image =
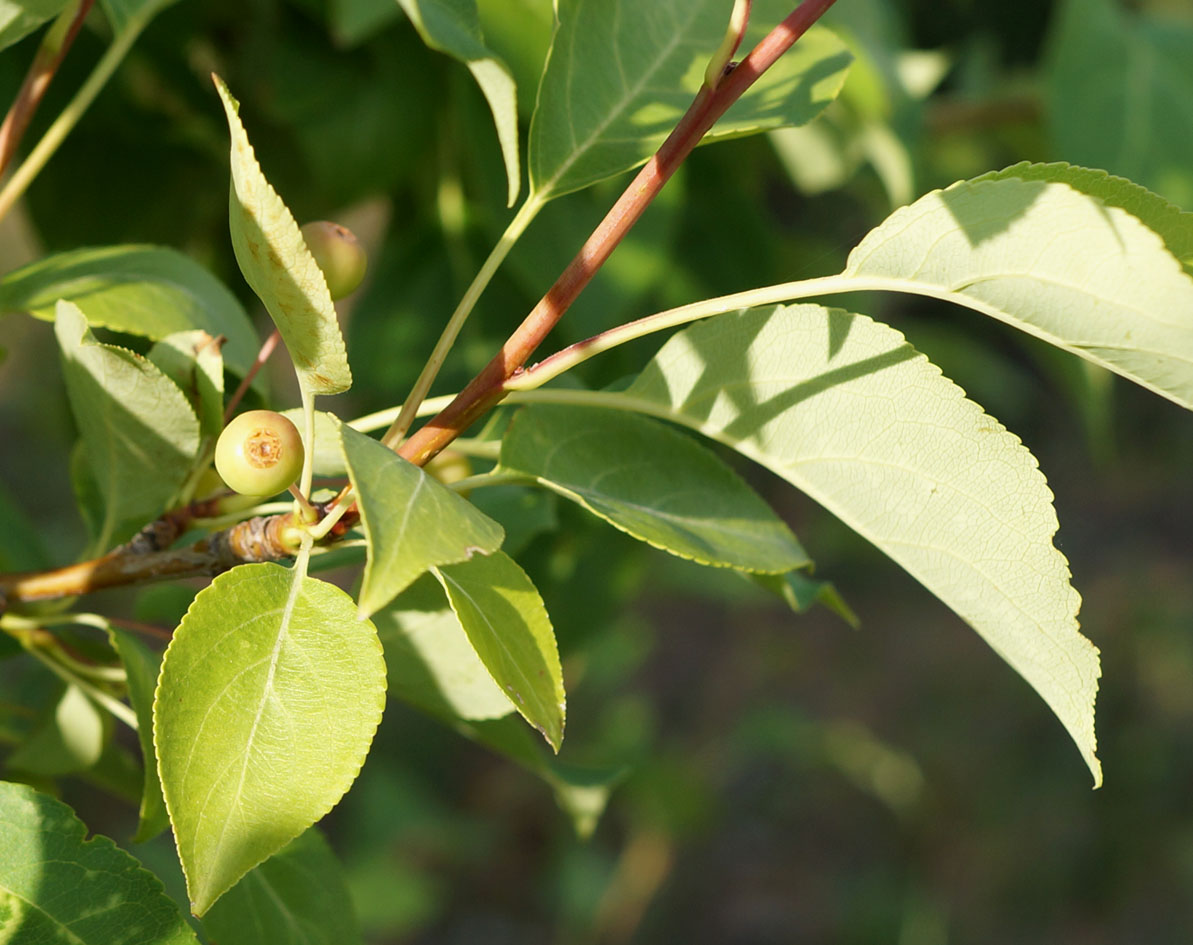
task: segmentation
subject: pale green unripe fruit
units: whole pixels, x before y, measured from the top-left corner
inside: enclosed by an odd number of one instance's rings
[[[237,415],[223,430],[217,442],[215,454],[215,467],[227,486],[236,492],[252,496],[270,496],[286,490],[298,477],[303,466],[304,450],[299,431],[289,419],[273,411],[253,410]]]
[[[317,221],[302,225],[301,232],[308,248],[323,273],[332,299],[337,300],[352,293],[363,280],[367,266],[366,254],[353,233],[345,227],[329,221]]]

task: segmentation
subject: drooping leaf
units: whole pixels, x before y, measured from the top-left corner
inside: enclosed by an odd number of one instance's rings
[[[87,463],[105,512],[97,541],[102,546],[160,514],[183,482],[198,449],[199,427],[197,418],[179,388],[146,358],[114,346],[96,343],[79,308],[71,302],[59,302],[55,329],[62,355],[68,395],[79,427]]]
[[[457,731],[533,772],[552,787],[560,807],[568,813],[579,836],[589,837],[613,789],[625,773],[621,770],[583,768],[560,763],[516,716],[514,705],[495,682],[475,652],[455,612],[448,605],[443,588],[428,575],[420,579],[374,616],[387,658],[390,695],[411,704]]]
[[[219,77],[213,77],[225,110],[232,141],[231,149],[230,228],[234,252],[245,280],[263,302],[280,333],[296,369],[301,384],[313,394],[335,394],[351,387],[351,375],[335,310],[322,273],[309,251],[293,216],[263,174],[238,115],[238,104]]]
[[[12,45],[60,13],[71,0],[0,0],[0,50]]]
[[[802,613],[818,603],[829,609],[856,630],[860,625],[860,620],[832,583],[810,577],[797,569],[783,574],[755,574],[750,576],[755,582],[778,596],[796,613]]]
[[[1067,562],[1051,541],[1058,527],[1050,491],[1031,453],[894,331],[865,317],[814,305],[749,310],[694,325],[669,340],[625,393],[607,395],[611,403],[678,421],[730,446],[796,485],[891,557],[954,610],[1039,692],[1072,736],[1099,784],[1093,709],[1100,671],[1097,649],[1079,633],[1076,617],[1080,599],[1071,585]]]
[[[27,741],[17,747],[7,759],[7,765],[17,771],[50,778],[86,770],[96,764],[103,751],[107,733],[103,714],[77,685],[67,684]]]
[[[1193,407],[1193,280],[1156,234],[1118,204],[1141,207],[1151,216],[1154,207],[1129,183],[1098,177],[1089,196],[1078,189],[1089,180],[1087,171],[1053,167],[1043,179],[1025,179],[1017,173],[962,182],[932,193],[895,212],[853,249],[842,277],[851,286],[922,294],[966,305],[1116,372],[1186,407]],[[1170,214],[1159,213],[1165,221],[1180,222]]]
[[[197,938],[158,881],[132,857],[116,847],[110,839],[98,835],[85,841],[86,829],[68,806],[27,786],[0,782],[0,927],[4,942],[16,943],[69,942],[76,945],[196,945]]]
[[[361,614],[368,615],[379,609],[430,567],[464,561],[477,552],[487,554],[502,546],[503,529],[459,496],[370,437],[345,425],[340,428],[343,454],[368,540],[368,558],[359,599]]]
[[[129,699],[136,714],[138,725],[137,733],[142,755],[144,773],[137,830],[133,838],[134,843],[146,842],[165,829],[169,822],[157,769],[153,740],[153,698],[160,667],[160,657],[130,633],[110,629],[108,637],[126,669]]]
[[[255,359],[259,344],[246,312],[230,291],[212,274],[185,255],[165,246],[130,245],[72,250],[46,257],[0,277],[0,311],[26,311],[43,320],[53,320],[58,299],[74,301],[85,314],[89,325],[160,340],[181,331],[199,330],[228,339],[221,350],[228,363],[243,375]]]
[[[512,206],[522,185],[517,122],[517,97],[515,83],[507,65],[485,44],[475,0],[397,0],[426,44],[459,60],[467,66],[486,98],[492,112],[505,165],[508,184],[507,203]]]
[[[706,564],[760,573],[782,573],[811,563],[789,528],[733,470],[692,438],[652,420],[623,412],[591,408],[547,405],[525,408],[516,414],[502,443],[500,469],[526,475],[576,502],[627,533],[665,551]]]
[[[217,437],[223,426],[223,411],[224,381],[223,360],[217,340],[204,331],[194,330],[170,335],[155,344],[146,355],[181,390],[198,417],[202,437]]]
[[[1156,15],[1125,7],[1116,0],[1066,0],[1056,5],[1045,70],[1048,120],[1054,152],[1075,163],[1102,168],[1135,181],[1183,206],[1193,206],[1193,171],[1188,160],[1193,148],[1193,23],[1174,15]]]
[[[338,859],[319,830],[313,827],[250,872],[211,908],[203,920],[203,926],[213,940],[223,945],[360,945],[362,939],[343,870]]]
[[[339,588],[273,564],[242,565],[220,576],[196,596],[166,652],[154,704],[154,736],[162,786],[195,915],[201,915],[244,874],[285,846],[335,805],[359,772],[384,708],[385,668],[374,625],[358,617],[352,599]]]
[[[558,4],[559,19],[530,131],[528,158],[532,192],[546,200],[616,175],[641,163],[654,152],[687,109],[700,86],[707,62],[722,40],[731,7],[718,0],[657,0],[648,4],[626,0],[564,0]],[[777,127],[804,124],[816,116],[839,92],[851,58],[843,45],[828,30],[813,28],[725,114],[704,140],[738,136]],[[789,3],[755,1],[745,49],[792,11]]]
[[[464,562],[432,569],[446,592],[452,608],[482,663],[522,716],[540,732],[557,753],[562,742],[565,713],[565,696],[557,646],[552,626],[539,593],[525,573],[511,558],[499,551],[486,556],[477,555]]]

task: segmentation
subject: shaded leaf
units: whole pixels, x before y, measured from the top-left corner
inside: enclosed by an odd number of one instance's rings
[[[832,583],[810,577],[799,571],[793,571],[783,574],[755,574],[750,576],[757,584],[777,595],[796,613],[803,613],[818,603],[826,607],[855,629],[860,626],[860,620]]]
[[[67,391],[80,432],[88,468],[103,506],[103,520],[98,529],[98,544],[105,547],[111,540],[159,515],[182,484],[197,453],[199,438],[198,420],[179,388],[147,359],[121,348],[95,342],[78,307],[71,302],[59,302],[55,330],[62,353]]]
[[[107,733],[103,713],[77,686],[68,684],[29,738],[8,756],[7,763],[12,769],[30,774],[51,778],[86,770],[96,764],[103,752]]]
[[[323,274],[307,248],[298,226],[288,208],[264,176],[238,116],[238,104],[220,78],[212,76],[223,103],[232,140],[231,150],[230,229],[234,251],[244,278],[264,304],[279,331],[297,371],[300,383],[313,394],[335,394],[351,387],[351,375],[335,310]]]
[[[341,865],[320,831],[312,827],[249,873],[211,908],[202,921],[205,931],[221,945],[360,945],[361,935]]]
[[[670,339],[624,394],[607,394],[611,402],[680,422],[732,447],[796,485],[895,560],[963,618],[1037,690],[1067,728],[1099,784],[1093,709],[1100,672],[1097,649],[1077,630],[1078,595],[1071,585],[1067,561],[1051,543],[1057,528],[1051,493],[1033,455],[893,330],[864,317],[815,305],[748,310],[694,325]]]
[[[0,929],[7,943],[69,942],[80,945],[193,945],[198,941],[175,905],[165,894],[160,882],[133,858],[100,835],[85,841],[86,828],[66,805],[26,786],[0,782],[0,896]]]
[[[217,437],[223,427],[224,372],[220,346],[207,332],[197,330],[173,334],[160,341],[151,348],[147,356],[182,392],[198,417],[202,437]]]
[[[169,822],[157,769],[153,740],[153,700],[160,667],[160,657],[130,633],[110,629],[108,637],[126,669],[129,700],[136,714],[138,725],[137,735],[142,754],[144,774],[139,809],[138,827],[133,839],[134,844],[146,842],[165,829]]]
[[[368,542],[368,558],[359,599],[361,613],[368,616],[383,606],[431,566],[464,561],[477,552],[487,554],[502,546],[503,529],[461,497],[372,438],[345,425],[340,427],[343,453]]]
[[[561,667],[553,629],[539,593],[521,568],[502,551],[485,556],[476,556],[465,562],[432,569],[447,593],[450,604],[473,647],[488,672],[524,718],[540,732],[557,753],[561,744],[566,710]]]
[[[558,4],[559,19],[530,130],[528,157],[532,193],[546,200],[623,172],[647,160],[677,123],[700,87],[707,62],[723,38],[731,7],[718,0],[657,0],[649,4],[623,0],[566,0]],[[814,27],[745,93],[706,136],[705,141],[809,122],[837,95],[852,57],[829,31]],[[791,12],[790,3],[755,2],[745,49]]]
[[[6,274],[0,281],[0,311],[26,311],[43,320],[53,320],[59,298],[77,303],[90,325],[161,340],[180,331],[199,330],[228,339],[221,352],[230,365],[242,374],[253,364],[260,343],[242,306],[222,282],[190,258],[170,248],[143,244],[72,250],[47,257]]]
[[[17,42],[46,22],[58,15],[68,4],[71,0],[0,0],[0,50]]]
[[[338,588],[274,564],[243,565],[221,575],[197,595],[166,651],[154,704],[154,736],[162,785],[194,913],[200,916],[244,874],[282,848],[330,810],[354,780],[367,753],[384,705],[385,667],[373,624],[358,617],[352,599]]]
[[[545,486],[573,500],[625,532],[662,550],[703,563],[755,572],[782,573],[811,563],[789,528],[735,472],[693,439],[652,420],[617,411],[571,406],[538,406],[523,409],[516,414],[502,443],[500,469],[532,477]]]
[[[475,0],[397,0],[426,44],[459,60],[467,66],[488,101],[494,120],[505,166],[508,184],[507,203],[513,205],[521,186],[521,172],[517,120],[517,98],[514,80],[507,65],[485,44]]]

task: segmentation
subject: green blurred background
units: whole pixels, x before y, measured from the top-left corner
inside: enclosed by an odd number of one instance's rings
[[[837,302],[891,322],[1035,452],[1052,486],[1087,634],[1103,651],[1098,720],[1106,786],[1097,792],[1065,733],[1036,695],[945,607],[845,527],[765,472],[741,469],[775,505],[862,621],[855,631],[823,607],[797,617],[736,578],[665,557],[570,509],[546,504],[518,557],[543,591],[559,635],[570,696],[564,762],[625,773],[591,839],[582,842],[541,781],[401,705],[391,705],[361,780],[324,825],[343,861],[369,943],[1017,943],[1178,943],[1193,940],[1193,424],[1188,412],[970,312],[927,300],[872,296]],[[500,158],[487,109],[463,67],[425,49],[393,0],[186,0],[162,13],[0,233],[0,270],[73,246],[142,241],[176,245],[209,266],[249,302],[227,242],[227,130],[206,73],[216,69],[234,90],[263,167],[300,220],[332,218],[353,226],[372,251],[367,286],[341,309],[357,385],[331,405],[344,418],[398,403],[459,295],[508,219]],[[839,0],[829,18],[859,55],[843,98],[813,127],[698,150],[559,329],[560,345],[631,317],[712,294],[840,270],[850,247],[893,209],[927,190],[1022,160],[1064,160],[1112,170],[1193,210],[1193,5],[1187,0],[946,0]],[[72,432],[49,326],[7,315],[0,337],[0,568],[70,561],[85,540],[65,469]],[[457,390],[529,308],[619,191],[614,182],[553,202],[530,230],[469,324],[437,392]],[[490,41],[515,68],[527,122],[549,27],[548,0],[480,0]],[[27,139],[35,142],[107,42],[99,19],[82,32]],[[184,609],[194,587],[112,594],[94,603],[166,625]],[[77,783],[64,790],[92,829],[126,840],[136,812]],[[585,382],[605,384],[636,369],[659,342],[647,340],[586,365]],[[0,57],[0,93],[9,101],[33,52],[25,42]],[[163,841],[136,852],[153,863],[169,852]],[[290,397],[282,370],[273,378],[279,402]]]

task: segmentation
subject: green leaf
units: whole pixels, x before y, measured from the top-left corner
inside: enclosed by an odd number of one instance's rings
[[[347,470],[340,442],[340,423],[334,414],[323,411],[315,411],[315,423],[313,464],[314,476],[336,478],[347,477]],[[302,408],[293,408],[280,412],[292,421],[304,439],[304,448],[311,449],[305,442],[305,424]]]
[[[515,716],[515,708],[481,662],[454,611],[448,605],[442,588],[427,574],[374,616],[387,657],[390,695],[411,704],[468,737],[533,772],[552,787],[560,807],[568,813],[579,836],[589,836],[623,770],[590,769],[559,763]]]
[[[6,763],[13,770],[51,778],[86,770],[96,764],[103,751],[107,733],[103,713],[76,685],[67,685],[30,737],[9,756]]]
[[[166,337],[152,347],[147,356],[183,393],[199,420],[201,435],[205,437],[217,437],[223,427],[224,372],[220,346],[207,332],[197,330],[177,333]]]
[[[211,939],[223,945],[360,945],[362,938],[341,864],[318,829],[312,827],[248,874],[212,907],[202,921]]]
[[[488,554],[501,546],[504,531],[465,500],[370,437],[345,425],[340,428],[343,453],[368,542],[368,555],[359,602],[361,614],[370,615],[383,606],[431,566],[462,562],[477,552]]]
[[[426,44],[459,60],[467,66],[488,101],[494,120],[507,174],[507,203],[512,206],[520,190],[521,176],[517,120],[517,99],[515,83],[508,67],[494,52],[485,45],[475,0],[397,0]]]
[[[298,836],[336,804],[358,774],[383,711],[386,670],[373,624],[358,617],[352,598],[334,586],[269,563],[240,566],[218,577],[195,598],[165,654],[154,706],[154,736],[163,791],[194,912],[199,916],[246,873]]]
[[[1014,178],[1031,181],[1060,182],[1100,201],[1106,205],[1119,208],[1137,218],[1148,228],[1161,237],[1169,251],[1182,263],[1186,271],[1193,275],[1193,212],[1187,212],[1132,181],[1111,175],[1102,170],[1074,166],[1066,163],[1037,164],[1022,162],[999,171],[991,172],[974,181]]]
[[[178,0],[100,0],[101,5],[113,28],[113,32],[122,33],[127,30],[134,20],[138,23],[133,27],[139,30],[147,21]]]
[[[123,631],[109,630],[109,639],[126,669],[129,699],[138,719],[138,740],[141,748],[144,772],[137,830],[133,838],[133,843],[145,843],[159,833],[169,824],[158,773],[153,741],[153,699],[160,667],[160,657],[131,634]]]
[[[626,0],[564,0],[558,4],[559,19],[530,130],[528,157],[532,192],[543,200],[553,198],[615,175],[642,163],[655,151],[691,103],[702,82],[705,66],[724,36],[731,7],[719,0],[657,0],[648,4]],[[826,29],[812,28],[721,119],[704,140],[739,136],[777,127],[805,124],[817,115],[840,92],[851,57],[842,43]],[[769,0],[755,3],[745,49],[790,12],[790,3]]]
[[[145,245],[127,245],[98,248],[79,249],[53,255],[7,273],[0,281],[0,311],[24,311],[43,320],[54,320],[57,300],[64,299],[77,303],[90,325],[160,340],[178,332],[195,329],[228,339],[221,352],[230,365],[242,374],[253,364],[260,344],[243,307],[226,287],[207,270],[174,249]]]
[[[996,318],[1124,376],[1184,406],[1193,408],[1193,281],[1157,235],[1117,203],[1153,207],[1130,183],[1099,178],[1090,189],[1115,196],[1114,202],[1076,190],[1089,180],[1087,172],[1053,167],[1043,179],[1023,179],[1020,173],[961,182],[927,195],[891,215],[853,250],[841,279],[858,287],[915,293],[955,302]]]
[[[1193,150],[1193,26],[1186,17],[1152,15],[1126,8],[1116,0],[1068,0],[1057,5],[1045,68],[1048,117],[1054,152],[1073,162],[1105,169],[1138,182],[1181,205],[1193,207],[1193,170],[1188,159]]]
[[[36,570],[50,567],[50,560],[43,545],[41,535],[18,500],[0,482],[0,573],[24,570]]]
[[[818,603],[829,609],[856,630],[860,625],[860,620],[832,583],[812,578],[798,571],[794,570],[785,574],[754,574],[749,577],[760,586],[777,595],[796,613],[803,613]]]
[[[565,698],[561,668],[553,629],[539,593],[521,568],[507,555],[498,552],[485,556],[476,556],[465,562],[432,569],[446,592],[452,608],[481,661],[521,715],[540,732],[557,753],[562,742],[565,713]]]
[[[710,565],[763,573],[782,573],[811,563],[789,528],[731,468],[690,437],[647,418],[605,409],[562,406],[527,407],[516,414],[502,443],[500,470],[532,477],[638,539],[676,555]]]
[[[516,712],[515,706],[486,669],[454,611],[448,606],[444,591],[430,575],[424,575],[373,616],[386,654],[390,694],[442,719],[480,720],[500,718]]]
[[[58,15],[68,4],[71,0],[0,0],[0,50],[17,42],[46,22]]]
[[[26,786],[0,782],[0,890],[0,935],[9,943],[69,942],[75,945],[192,945],[198,941],[175,905],[165,894],[160,882],[134,859],[101,835],[85,841],[86,828],[66,805]]]
[[[1100,784],[1093,711],[1100,669],[1097,650],[1077,629],[1078,594],[1071,586],[1067,561],[1051,543],[1057,524],[1050,491],[1033,455],[893,330],[862,316],[814,305],[749,310],[696,324],[670,339],[625,393],[607,395],[612,403],[678,421],[732,447],[794,484],[895,560],[963,618],[1037,690],[1065,726]]]
[[[351,387],[351,375],[334,307],[323,275],[306,246],[298,226],[288,208],[264,176],[238,115],[239,106],[219,77],[212,76],[224,106],[232,141],[231,150],[230,228],[234,252],[246,281],[264,304],[282,336],[303,387],[313,394],[335,394]]]
[[[199,423],[180,389],[148,360],[127,350],[95,342],[77,305],[65,301],[58,304],[55,329],[63,359],[67,391],[80,432],[88,465],[105,512],[96,541],[101,547],[160,514],[186,478],[199,446]]]
[[[330,25],[339,44],[348,47],[355,46],[370,38],[401,15],[399,8],[393,0],[330,0],[328,11]]]

